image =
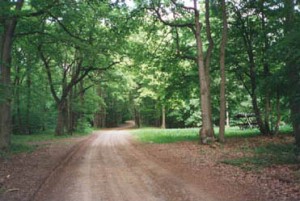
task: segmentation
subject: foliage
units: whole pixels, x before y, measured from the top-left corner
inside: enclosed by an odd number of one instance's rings
[[[164,110],[166,114],[166,123],[169,128],[201,127],[202,123],[200,108],[198,70],[195,60],[197,53],[193,29],[166,25],[172,23],[183,25],[193,23],[193,11],[184,7],[185,1],[134,1],[133,5],[126,5],[127,1],[61,1],[31,1],[26,1],[20,12],[15,12],[12,7],[16,1],[0,6],[1,19],[10,19],[14,15],[18,21],[14,34],[10,80],[12,84],[11,102],[12,106],[12,131],[16,134],[33,134],[55,129],[60,121],[64,123],[63,133],[88,130],[92,127],[111,127],[120,125],[126,120],[133,119],[139,122],[140,126],[161,126]],[[291,124],[296,125],[299,121],[297,109],[299,98],[299,27],[299,10],[296,5],[279,4],[274,1],[226,1],[229,25],[226,58],[227,91],[226,96],[228,119],[231,125],[238,124],[233,117],[239,113],[254,113],[257,122],[261,121],[260,131],[266,130],[268,134],[276,134],[277,127]],[[219,60],[219,46],[221,39],[222,26],[221,7],[219,2],[211,0],[210,15],[212,38],[215,44],[211,57],[210,80],[212,111],[212,119],[216,127],[219,123],[219,87],[220,83]],[[205,29],[207,25],[203,23],[201,33],[204,51],[209,47]],[[198,1],[201,21],[205,18],[204,1]],[[233,128],[227,131],[227,138],[233,133],[244,135],[243,131]],[[0,33],[2,38],[4,25],[0,19]],[[7,100],[7,97],[0,93],[0,100]],[[198,138],[196,132],[190,139]],[[161,16],[157,16],[157,9],[161,12]],[[260,132],[256,129],[255,135]],[[297,112],[291,113],[290,109]]]

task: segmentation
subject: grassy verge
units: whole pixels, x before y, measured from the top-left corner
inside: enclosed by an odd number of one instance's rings
[[[197,141],[199,140],[198,131],[199,133],[199,128],[176,129],[168,129],[148,128],[142,128],[144,129],[139,129],[132,131],[135,136],[142,142],[149,143],[170,143],[184,141]],[[237,127],[226,128],[226,138],[245,138],[258,136],[260,133],[258,129],[249,129],[241,130]],[[287,133],[291,132],[291,128],[289,127],[283,127],[281,133]],[[217,136],[218,134],[218,128],[215,128],[215,132]]]
[[[143,128],[145,129],[140,129],[134,130],[132,131],[135,136],[142,142],[149,143],[171,143],[181,141],[197,141],[198,139],[198,130],[200,130],[195,128],[187,129],[168,129],[148,128]]]
[[[0,151],[0,157],[4,158],[8,157],[13,154],[16,154],[26,152],[31,152],[35,150],[36,150],[39,145],[35,144],[38,142],[47,141],[52,141],[64,139],[72,137],[78,137],[87,135],[92,132],[92,128],[90,130],[83,132],[74,133],[73,135],[67,135],[57,136],[52,132],[46,132],[37,134],[25,135],[12,135],[11,138],[11,145],[9,150],[5,152],[4,151]]]
[[[279,138],[254,138],[260,136],[260,133],[258,129],[251,129],[241,130],[237,127],[233,127],[226,129],[226,139],[234,138],[241,139],[234,145],[227,145],[232,147],[235,147],[234,152],[241,153],[238,158],[231,158],[221,161],[223,163],[236,166],[246,170],[256,170],[273,165],[284,164],[299,164],[299,160],[300,150],[292,143],[290,137],[286,138],[282,136],[291,133],[291,128],[287,126],[281,129]],[[199,141],[198,131],[200,130],[198,128],[178,129],[168,129],[148,128],[144,128],[132,131],[139,141],[146,143],[158,143],[156,144],[170,143],[186,141]],[[216,135],[218,135],[218,127],[215,130]],[[286,141],[285,139],[290,139]]]

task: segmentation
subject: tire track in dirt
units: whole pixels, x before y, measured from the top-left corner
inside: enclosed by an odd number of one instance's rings
[[[86,148],[87,145],[96,138],[96,135],[93,135],[88,138],[80,142],[74,146],[63,156],[61,161],[58,162],[50,172],[47,177],[43,180],[36,190],[32,196],[30,200],[35,201],[39,201],[39,197],[42,195],[40,195],[44,188],[51,186],[56,181],[54,181],[61,173],[65,167],[73,158],[77,153]]]

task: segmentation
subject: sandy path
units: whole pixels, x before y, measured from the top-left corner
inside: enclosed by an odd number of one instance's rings
[[[145,155],[137,150],[132,142],[130,133],[125,130],[109,130],[96,133],[94,139],[83,149],[77,152],[63,169],[61,173],[53,180],[56,182],[43,187],[35,200],[56,201],[137,201],[170,201],[176,200],[180,201],[187,200],[207,201],[216,200],[203,191],[204,187],[192,183],[188,183],[151,160]]]

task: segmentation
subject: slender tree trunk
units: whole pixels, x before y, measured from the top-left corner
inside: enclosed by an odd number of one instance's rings
[[[222,40],[220,46],[220,73],[221,77],[220,88],[220,110],[219,137],[221,142],[225,142],[225,129],[226,109],[226,81],[225,62],[225,56],[227,37],[227,26],[228,28],[227,22],[226,5],[225,0],[221,0],[222,8],[222,17],[223,21]]]
[[[16,74],[14,82],[15,95],[14,93],[15,104],[14,106],[16,109],[16,115],[13,119],[12,123],[14,126],[13,132],[22,133],[23,133],[23,127],[21,111],[20,100],[20,89],[21,85],[20,72],[20,67],[18,66],[16,66]]]
[[[257,94],[257,79],[256,66],[254,60],[254,56],[252,46],[253,45],[249,44],[247,52],[248,53],[249,65],[249,70],[251,86],[251,95],[253,110],[255,114],[257,123],[260,131],[263,135],[269,134],[266,128],[262,119],[261,113],[260,109],[258,105]],[[252,43],[251,40],[250,43]]]
[[[162,105],[162,121],[161,128],[164,129],[166,128],[166,116],[165,105]]]
[[[253,107],[253,111],[255,114],[256,119],[259,129],[262,134],[268,134],[268,132],[265,127],[264,122],[263,122],[260,109],[258,105],[257,94],[257,77],[256,66],[254,58],[253,41],[253,33],[248,31],[245,25],[245,23],[241,14],[237,9],[236,13],[237,11],[238,18],[241,23],[242,27],[241,28],[244,45],[246,49],[248,58],[249,66],[249,74],[250,80],[251,90],[249,90],[249,93],[251,97],[252,107]]]
[[[31,76],[31,71],[32,70],[28,69],[27,76],[27,99],[26,116],[26,132],[27,134],[31,134],[32,133],[31,128],[30,111],[31,113],[31,87],[32,83]]]
[[[276,113],[277,119],[275,124],[274,135],[277,135],[279,132],[280,125],[281,119],[280,102],[280,98],[278,90],[277,89],[276,100]]]
[[[266,79],[270,76],[270,72],[269,65],[266,58],[267,54],[265,53],[268,51],[269,47],[269,43],[267,35],[265,18],[264,5],[264,1],[262,0],[260,2],[261,16],[261,20],[262,30],[263,34],[264,42],[262,50],[262,61],[264,72],[264,78]],[[265,102],[264,121],[264,126],[267,134],[269,134],[271,133],[270,128],[270,115],[271,109],[270,92],[267,90],[265,93]]]
[[[268,133],[265,128],[264,122],[262,121],[261,114],[258,104],[257,100],[256,91],[257,90],[254,90],[252,96],[251,95],[252,101],[253,111],[254,111],[256,119],[260,132],[265,135],[268,134]]]
[[[204,59],[202,41],[200,33],[201,31],[201,26],[199,16],[199,12],[197,9],[197,0],[194,0],[195,22],[195,30],[194,32],[196,40],[197,46],[197,60],[198,70],[200,89],[201,110],[202,122],[202,126],[199,133],[200,135],[201,143],[206,144],[210,141],[214,140],[214,134],[213,127],[211,119],[211,110],[209,92],[208,84],[208,80],[204,63]]]
[[[135,124],[139,129],[141,126],[140,112],[139,112],[138,108],[135,107],[134,110]]]
[[[254,56],[252,46],[253,45],[249,44],[247,52],[248,53],[249,65],[249,71],[251,86],[251,98],[253,109],[260,132],[265,135],[268,134],[269,134],[266,128],[262,119],[261,113],[260,109],[258,105],[257,94],[257,79],[256,66],[254,60]],[[251,44],[251,41],[250,42]]]
[[[230,128],[230,119],[228,110],[227,108],[226,115],[226,127],[229,128]]]
[[[11,55],[13,42],[13,38],[17,22],[17,18],[13,17],[9,19],[6,19],[7,15],[6,17],[3,13],[0,13],[0,18],[3,18],[0,22],[0,93],[3,97],[0,103],[0,150],[8,149],[10,142],[10,138],[12,126],[11,113],[11,101],[12,97],[11,86],[11,69],[10,71],[11,63]],[[22,7],[24,0],[17,0],[15,10],[20,11]],[[10,12],[11,8],[9,5],[7,8],[2,7],[2,11]],[[3,6],[8,3],[6,2],[2,2],[4,4]]]

